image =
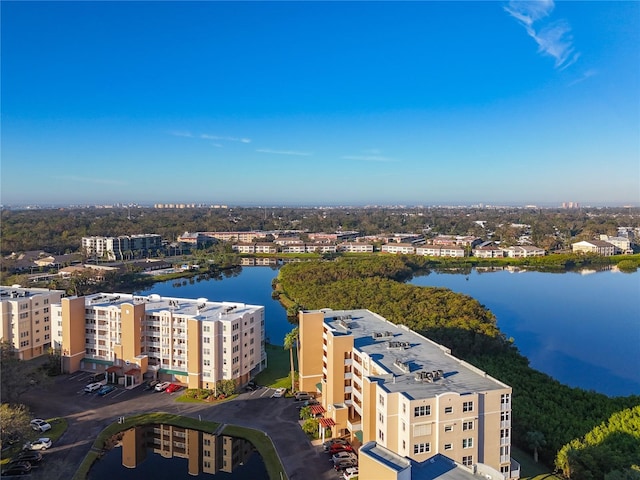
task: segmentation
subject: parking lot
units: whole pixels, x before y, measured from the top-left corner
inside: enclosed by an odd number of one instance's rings
[[[143,386],[127,389],[120,386],[105,395],[84,392],[84,387],[91,382],[92,374],[87,372],[79,372],[74,374],[57,377],[54,384],[45,390],[35,389],[27,393],[23,401],[30,407],[33,416],[41,418],[64,417],[68,423],[67,432],[46,452],[42,467],[35,469],[29,477],[35,480],[43,478],[67,480],[72,477],[101,430],[121,417],[134,414],[159,411],[178,414],[226,424],[233,424],[262,430],[271,438],[291,480],[310,478],[322,480],[335,480],[340,477],[334,469],[330,456],[322,450],[322,446],[313,446],[301,429],[298,420],[299,416],[298,403],[289,398],[272,398],[274,389],[264,387],[240,394],[236,399],[218,404],[175,402],[184,391],[169,393],[145,390]]]

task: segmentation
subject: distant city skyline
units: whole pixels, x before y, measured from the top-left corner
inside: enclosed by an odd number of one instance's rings
[[[571,202],[586,206],[640,206],[640,2],[556,2],[545,0],[502,2],[1,2],[2,117],[0,203],[4,205],[66,205],[186,203],[262,206],[325,205],[518,205],[559,206]]]

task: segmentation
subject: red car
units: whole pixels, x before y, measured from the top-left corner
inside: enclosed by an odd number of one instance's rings
[[[181,385],[175,384],[170,384],[169,387],[166,388],[165,392],[168,393],[172,393],[178,391],[182,388]]]
[[[330,447],[329,451],[330,455],[333,455],[339,452],[352,452],[353,448],[349,445],[339,444],[335,444]]]

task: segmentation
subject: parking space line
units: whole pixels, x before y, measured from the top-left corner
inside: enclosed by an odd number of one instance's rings
[[[268,387],[264,390],[266,391],[259,396],[261,397],[265,396],[264,395],[269,393],[272,389],[269,387]]]

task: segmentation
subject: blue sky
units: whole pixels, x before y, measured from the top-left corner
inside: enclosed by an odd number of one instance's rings
[[[1,202],[5,204],[58,204],[203,202],[233,205],[496,204],[534,204],[553,207],[566,200],[588,205],[640,205],[640,2],[205,2],[1,2],[2,66]]]

